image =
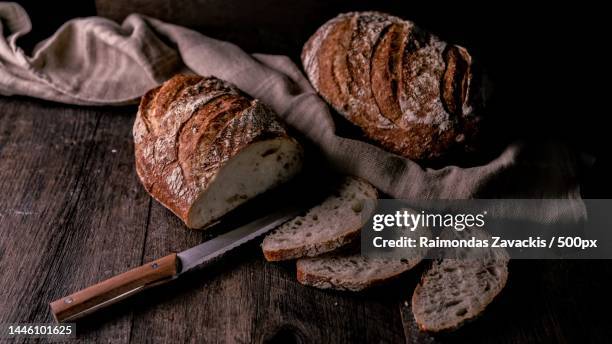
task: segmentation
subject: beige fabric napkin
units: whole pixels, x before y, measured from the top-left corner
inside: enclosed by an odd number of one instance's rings
[[[178,71],[186,69],[201,75],[213,75],[231,82],[246,92],[268,104],[289,123],[317,145],[331,164],[340,171],[367,179],[384,192],[396,198],[469,198],[478,197],[559,198],[580,199],[576,159],[569,150],[553,145],[526,145],[519,143],[510,145],[496,158],[484,165],[468,168],[450,166],[440,169],[426,169],[412,161],[387,152],[370,144],[336,135],[334,121],[325,102],[317,95],[299,68],[287,56],[249,55],[233,44],[209,38],[195,31],[139,15],[131,15],[120,25],[107,19],[96,17],[72,20],[66,23],[52,36],[36,46],[31,56],[27,56],[18,46],[18,39],[32,29],[29,17],[22,7],[14,3],[0,3],[0,93],[4,95],[25,95],[64,103],[87,105],[118,105],[136,102],[147,90],[161,83]],[[584,207],[580,206],[566,215],[580,217],[584,216]]]

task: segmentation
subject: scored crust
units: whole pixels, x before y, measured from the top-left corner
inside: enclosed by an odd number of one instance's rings
[[[342,115],[362,129],[365,135],[390,151],[415,160],[435,160],[454,150],[469,150],[478,133],[480,114],[484,103],[474,79],[480,77],[473,75],[472,60],[466,49],[453,45],[449,45],[435,36],[417,27],[411,22],[382,13],[374,12],[352,12],[340,15],[324,24],[304,45],[302,60],[307,75],[316,90]]]
[[[273,144],[292,146],[297,153],[291,159],[296,161],[292,169],[301,164],[301,149],[297,141],[287,135],[283,126],[273,112],[257,100],[251,98],[232,85],[214,77],[204,77],[189,75],[177,75],[158,87],[146,93],[141,101],[133,129],[137,173],[145,188],[152,196],[182,219],[188,227],[199,228],[209,223],[199,223],[196,216],[190,213],[194,205],[207,189],[211,186],[222,169],[231,159],[260,141],[277,141]]]
[[[322,93],[327,95],[329,101],[340,109],[348,110],[348,101],[350,100],[348,83],[337,82],[340,80],[350,80],[347,61],[347,50],[343,48],[350,43],[353,29],[356,24],[356,18],[349,18],[346,20],[339,20],[329,23],[329,29],[321,31],[327,33],[325,37],[313,37],[312,41],[320,40],[320,44],[312,44],[319,47],[318,51],[309,52],[305,52],[305,55],[313,55],[309,70],[311,72],[316,71],[317,78],[313,83]]]

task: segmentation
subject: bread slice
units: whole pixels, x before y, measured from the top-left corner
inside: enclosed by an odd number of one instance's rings
[[[262,248],[265,258],[269,261],[277,261],[317,256],[343,246],[352,241],[359,235],[360,230],[367,222],[375,210],[377,197],[377,191],[375,187],[362,180],[347,176],[340,184],[337,190],[320,204],[311,209],[303,216],[297,217],[281,226],[265,238],[262,244]]]
[[[388,281],[411,269],[421,261],[421,257],[409,259],[370,258],[355,254],[346,254],[325,256],[299,259],[296,264],[297,266],[297,280],[302,284],[323,289],[331,289],[351,291],[360,291],[368,288]]]
[[[298,259],[297,264],[297,279],[302,284],[324,289],[331,289],[353,291],[360,291],[386,282],[413,268],[426,256],[428,249],[419,247],[411,250],[409,255],[404,259],[388,257],[367,257],[357,253],[346,252],[342,253],[333,253],[319,257]],[[431,231],[427,228],[419,227],[418,230],[406,232],[396,232],[417,240],[422,236],[431,237]],[[403,208],[404,211],[414,212],[414,210]]]
[[[421,281],[415,289],[412,298],[412,311],[417,324],[421,330],[431,332],[442,332],[456,329],[467,321],[476,317],[487,307],[505,286],[508,276],[508,257],[502,254],[482,258],[454,259],[447,258],[433,261],[431,267],[423,275]]]
[[[234,86],[217,78],[185,75],[177,75],[160,86],[150,91],[142,98],[133,129],[135,148],[136,170],[146,190],[157,200],[181,218],[189,228],[207,227],[225,214],[247,200],[290,179],[301,169],[303,152],[299,143],[288,135],[280,120],[267,106],[243,93]]]

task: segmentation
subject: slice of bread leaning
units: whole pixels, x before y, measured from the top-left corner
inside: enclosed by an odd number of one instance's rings
[[[421,281],[414,290],[412,298],[412,311],[416,322],[421,330],[429,332],[445,332],[457,329],[465,323],[481,314],[485,309],[501,291],[507,282],[509,257],[506,251],[502,249],[480,249],[480,251],[470,252],[460,249],[451,254],[452,258],[445,258],[433,261],[431,267],[423,275]],[[476,233],[476,237],[482,237],[482,233]]]
[[[339,185],[336,191],[320,204],[311,209],[303,216],[296,217],[282,225],[264,239],[262,247],[265,258],[269,261],[279,261],[307,257],[312,257],[332,251],[349,243],[359,236],[360,230],[372,215],[376,208],[377,194],[376,188],[363,180],[352,177],[346,177]]]

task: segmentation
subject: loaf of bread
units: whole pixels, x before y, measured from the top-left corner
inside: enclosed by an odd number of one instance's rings
[[[285,223],[266,236],[262,244],[262,248],[265,258],[269,261],[277,261],[316,256],[343,247],[358,238],[361,229],[367,222],[375,211],[378,193],[375,187],[363,180],[352,177],[345,177],[329,197],[320,204],[312,208],[303,216],[299,216]]]
[[[178,75],[144,95],[141,101],[133,128],[135,147],[136,170],[145,188],[152,196],[182,219],[189,228],[201,228],[211,224],[224,214],[252,197],[288,180],[301,169],[303,152],[299,143],[288,135],[278,118],[268,107],[244,94],[232,85],[213,77]]]
[[[365,135],[389,151],[414,160],[427,161],[435,160],[451,153],[471,150],[479,129],[484,99],[481,74],[475,72],[471,56],[465,48],[445,43],[437,37],[415,26],[412,22],[382,13],[372,12],[355,12],[338,15],[320,27],[304,46],[301,57],[305,71],[313,86],[332,107],[351,122],[361,128]]]

